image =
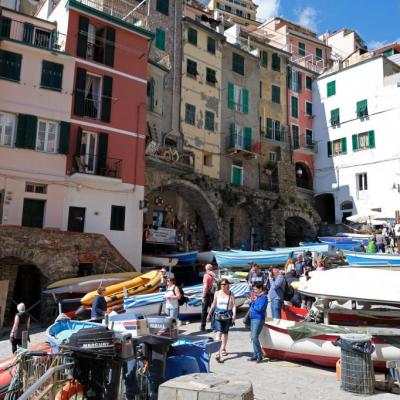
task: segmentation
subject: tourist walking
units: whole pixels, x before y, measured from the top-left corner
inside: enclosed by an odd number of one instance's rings
[[[263,328],[265,320],[268,301],[267,295],[265,294],[263,285],[260,283],[256,283],[254,286],[254,291],[251,303],[250,304],[250,315],[249,313],[250,321],[251,338],[253,345],[253,356],[247,360],[254,361],[258,363],[262,362],[263,358],[259,336]]]
[[[180,291],[176,284],[175,277],[170,274],[166,279],[167,284],[165,294],[165,311],[167,315],[176,319],[178,318],[179,310],[179,302],[178,302],[181,297]]]
[[[261,282],[265,287],[267,280],[267,279],[264,273],[257,264],[253,264],[252,268],[248,276],[248,283],[250,287],[252,287],[257,283]]]
[[[17,306],[17,313],[14,319],[14,323],[10,333],[10,339],[12,347],[12,353],[16,352],[18,347],[22,346],[22,332],[26,331],[29,332],[30,324],[30,318],[29,314],[25,310],[25,304],[20,302]]]
[[[283,305],[284,297],[284,293],[286,282],[284,277],[281,273],[280,268],[273,266],[269,274],[269,288],[268,297],[271,304],[271,308],[272,318],[277,319],[281,319],[281,309]]]
[[[297,262],[295,263],[295,267],[297,275],[300,276],[303,274],[303,270],[304,266],[303,258],[301,254],[298,254],[297,257]],[[286,272],[288,272],[287,270]]]
[[[205,273],[203,277],[202,303],[201,325],[200,328],[201,331],[206,331],[206,324],[208,313],[208,311],[212,304],[214,299],[214,295],[216,291],[215,282],[215,275],[213,271],[213,267],[210,263],[205,266]]]
[[[160,281],[159,290],[159,292],[164,292],[166,291],[167,283],[166,281],[168,274],[166,270],[167,269],[163,267],[160,271],[162,274]]]
[[[213,302],[208,314],[207,321],[211,320],[211,315],[213,315],[214,321],[214,328],[217,333],[217,340],[221,340],[222,344],[219,352],[216,358],[218,362],[223,362],[222,357],[227,356],[227,352],[226,349],[228,340],[229,328],[233,325],[236,318],[236,307],[234,294],[229,289],[230,282],[225,278],[220,281],[220,289],[215,294]]]
[[[107,310],[107,305],[106,301],[104,297],[106,290],[104,287],[99,287],[97,290],[97,294],[93,301],[92,305],[91,314],[91,321],[94,322],[101,323],[101,322],[105,315]]]

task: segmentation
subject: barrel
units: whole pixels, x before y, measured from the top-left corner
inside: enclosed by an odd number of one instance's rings
[[[347,334],[341,336],[337,343],[341,349],[341,356],[340,360],[341,370],[341,389],[345,391],[363,395],[370,395],[374,393],[375,376],[372,362],[371,355],[374,350],[374,346],[371,345],[371,336],[360,334]]]

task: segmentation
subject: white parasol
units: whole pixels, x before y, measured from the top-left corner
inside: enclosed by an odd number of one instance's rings
[[[347,217],[347,220],[351,222],[358,223],[366,223],[371,224],[371,221],[375,218],[382,213],[380,213],[376,211],[370,210],[365,212],[364,212]]]

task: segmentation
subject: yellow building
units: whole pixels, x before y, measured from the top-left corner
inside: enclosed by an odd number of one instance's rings
[[[251,25],[260,25],[256,21],[257,5],[251,0],[210,0],[208,5],[209,9],[213,10],[217,10],[223,15],[225,20],[234,24],[235,23],[246,26]]]
[[[181,92],[181,129],[184,141],[184,150],[192,152],[195,172],[215,178],[220,178],[221,132],[221,84],[222,80],[221,69],[222,62],[221,49],[225,40],[224,36],[209,27],[207,23],[201,23],[186,17],[183,20],[183,50]]]

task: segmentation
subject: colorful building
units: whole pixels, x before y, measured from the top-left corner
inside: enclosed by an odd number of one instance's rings
[[[252,25],[256,26],[260,23],[256,21],[256,15],[258,6],[251,0],[209,0],[208,6],[210,10],[216,10],[222,15],[225,22],[232,24],[238,24],[244,26]]]

